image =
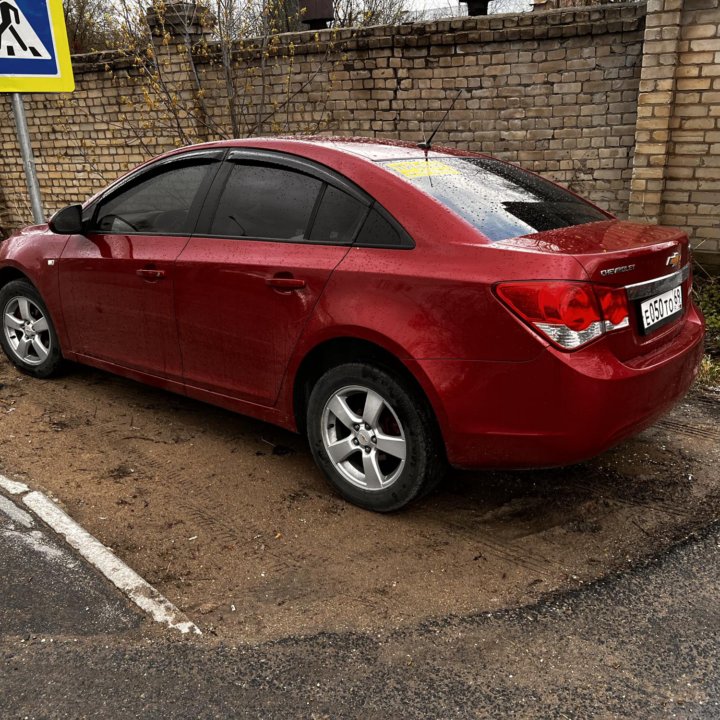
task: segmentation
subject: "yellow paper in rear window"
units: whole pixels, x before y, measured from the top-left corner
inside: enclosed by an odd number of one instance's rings
[[[438,160],[431,160],[417,159],[419,160],[401,161],[395,161],[386,163],[386,167],[390,168],[399,174],[409,179],[413,179],[427,177],[436,177],[452,175],[460,175],[461,173],[450,165]]]

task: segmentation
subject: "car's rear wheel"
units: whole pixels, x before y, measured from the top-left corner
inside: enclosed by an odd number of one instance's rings
[[[26,280],[15,280],[0,288],[0,309],[2,320],[2,332],[0,336],[0,343],[8,359],[23,372],[38,378],[46,378],[57,371],[62,361],[57,335],[47,308],[36,289]]]
[[[432,489],[443,476],[444,458],[437,428],[426,400],[408,382],[383,368],[360,363],[349,363],[330,369],[318,380],[311,392],[307,410],[307,430],[313,456],[330,481],[347,500],[367,509],[383,512],[399,509]]]

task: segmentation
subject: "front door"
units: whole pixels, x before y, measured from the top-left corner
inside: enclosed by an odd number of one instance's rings
[[[166,378],[182,379],[182,368],[174,311],[174,264],[192,232],[201,200],[213,170],[219,166],[218,158],[206,155],[189,154],[176,160],[162,161],[101,199],[93,209],[85,233],[70,237],[60,260],[60,288],[63,312],[72,350],[81,355]]]

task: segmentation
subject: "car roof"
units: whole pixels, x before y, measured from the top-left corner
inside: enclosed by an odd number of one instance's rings
[[[337,170],[342,166],[342,172],[347,173],[352,168],[356,169],[388,160],[407,160],[453,156],[480,157],[479,153],[443,147],[434,148],[426,153],[415,143],[393,139],[382,139],[361,137],[305,135],[273,136],[218,140],[176,148],[150,159],[134,168],[88,199],[84,205],[88,205],[119,183],[159,161],[190,152],[205,150],[225,150],[235,148],[265,150],[289,154],[315,161]]]
[[[321,146],[331,150],[375,162],[391,160],[408,160],[425,158],[427,153],[415,143],[399,140],[358,137],[310,136],[271,136],[229,140],[206,144],[196,147],[239,147],[286,151],[295,151],[302,156],[304,148]],[[439,147],[429,150],[426,157],[458,156],[478,155],[474,153],[450,148]]]

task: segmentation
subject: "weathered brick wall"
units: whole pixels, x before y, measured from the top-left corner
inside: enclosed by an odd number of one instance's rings
[[[518,163],[568,184],[620,215],[627,212],[644,17],[643,5],[588,10],[565,10],[545,14],[461,19],[420,25],[374,28],[355,38],[350,31],[319,34],[318,42],[295,50],[291,60],[286,57],[274,64],[265,80],[274,96],[286,100],[286,86],[293,88],[291,100],[261,130],[297,132],[317,129],[338,134],[379,136],[421,141],[443,117],[459,89],[463,90],[435,138],[436,143],[484,151]],[[250,78],[247,97],[252,116],[261,99],[263,78],[249,73],[246,66],[240,75]],[[215,71],[203,67],[203,82],[222,84]],[[322,53],[329,55],[320,68],[313,64]]]
[[[168,113],[165,107],[168,98],[155,102],[151,84],[132,60],[115,53],[100,53],[95,55],[74,57],[76,88],[74,93],[24,95],[24,101],[44,206],[48,215],[67,204],[84,200],[133,167],[155,155],[183,144],[176,121],[190,140],[200,139],[194,132],[193,117],[186,112]],[[0,171],[0,228],[10,228],[29,223],[32,219],[9,97],[0,95],[0,150],[3,156]],[[193,106],[193,89],[189,86],[187,62],[183,61],[184,54],[171,47],[161,53],[160,60],[164,68],[163,79],[177,96],[179,107]]]
[[[68,204],[85,199],[137,164],[176,145],[178,134],[167,113],[150,107],[147,98],[148,84],[132,61],[113,52],[74,58],[76,89],[74,93],[24,95],[24,101],[44,206],[48,214]],[[9,228],[26,224],[32,220],[9,97],[0,95],[0,148],[3,158],[0,173],[0,227]],[[192,92],[182,86],[187,75],[185,66],[174,53],[172,68],[167,71],[166,81],[176,87],[185,101],[192,102]],[[184,114],[179,118],[184,127],[190,124]]]
[[[559,180],[621,216],[669,222],[687,227],[704,248],[719,251],[715,172],[720,162],[718,131],[718,0],[651,0],[646,26],[646,5],[633,3],[407,25],[279,36],[265,61],[260,50],[237,48],[235,73],[241,134],[314,132],[421,140],[440,120],[459,90],[463,90],[434,142],[489,152]],[[86,197],[140,161],[177,145],[231,134],[226,80],[211,48],[195,57],[195,74],[182,47],[171,45],[160,49],[163,84],[169,93],[159,95],[140,67],[115,53],[75,59],[77,90],[73,95],[35,95],[25,97],[46,211]],[[8,99],[0,97],[0,147],[4,155],[0,176],[0,226],[11,227],[27,223],[30,217]]]
[[[259,132],[323,132],[421,140],[439,122],[459,88],[463,91],[434,142],[489,152],[560,180],[621,215],[627,212],[645,10],[642,4],[615,5],[596,8],[558,10],[547,13],[457,19],[430,23],[281,36],[279,45],[262,70],[259,52],[238,52],[237,74],[244,131],[261,120]],[[45,206],[48,212],[87,196],[135,164],[178,143],[178,123],[186,140],[214,139],[218,128],[230,129],[225,81],[220,67],[204,57],[197,57],[197,72],[203,92],[202,110],[176,118],[144,94],[149,85],[133,64],[111,55],[76,59],[76,92],[72,95],[33,95],[25,98]],[[30,220],[9,104],[5,97],[0,102],[0,143],[4,157],[0,180],[7,202],[0,225],[15,226]],[[164,82],[178,92],[184,106],[193,106],[194,80],[182,53],[171,46],[165,50]]]
[[[551,10],[552,9],[567,7],[585,7],[598,6],[607,4],[607,0],[534,0],[532,9],[534,12]]]
[[[716,0],[686,0],[683,10],[679,49],[679,60],[670,134],[670,149],[666,185],[663,197],[663,222],[692,228],[696,248],[705,252],[720,253],[720,3]]]
[[[718,0],[649,0],[639,100],[635,163],[630,210],[631,218],[681,226],[690,230],[695,248],[704,253],[716,254],[720,252],[720,73],[720,8]]]

